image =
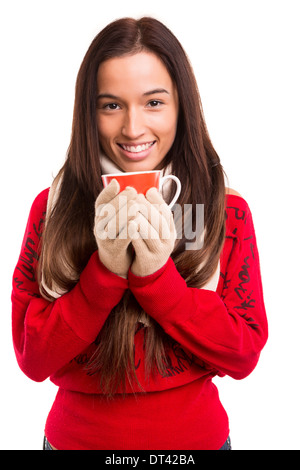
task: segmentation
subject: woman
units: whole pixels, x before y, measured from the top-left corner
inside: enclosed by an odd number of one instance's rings
[[[66,161],[50,189],[38,195],[32,206],[20,256],[13,278],[13,339],[17,359],[22,371],[34,381],[42,381],[49,377],[59,388],[45,427],[46,449],[230,449],[228,419],[212,380],[217,375],[241,379],[252,373],[267,338],[267,322],[264,306],[257,247],[250,210],[245,200],[234,191],[225,189],[223,170],[206,128],[196,83],[190,64],[179,42],[169,30],[157,20],[145,18],[138,21],[126,18],[109,24],[93,41],[83,61],[77,78],[72,137]],[[195,220],[197,204],[204,204],[204,229],[202,248],[194,250],[187,249],[185,236],[176,237],[175,223],[167,203],[173,195],[172,186],[163,197],[153,188],[143,197],[130,187],[121,192],[116,180],[103,190],[101,175],[107,173],[154,170],[170,171],[181,180],[182,189],[178,204],[183,208],[188,204]],[[110,204],[118,210],[114,217],[121,216],[120,232],[126,227],[126,236],[109,239],[102,235],[107,230],[101,210]],[[160,234],[162,224],[167,225],[170,234],[163,239]],[[147,238],[144,234],[150,228],[155,231],[156,237]],[[125,212],[119,204],[121,196],[128,202]],[[149,208],[155,211],[155,223],[149,217]]]

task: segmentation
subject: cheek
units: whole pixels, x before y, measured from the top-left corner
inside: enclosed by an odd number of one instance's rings
[[[109,140],[114,137],[114,136],[116,132],[116,126],[114,120],[103,118],[105,117],[99,116],[97,119],[97,123],[98,133],[100,141],[105,140]]]
[[[168,119],[163,119],[165,120],[161,123],[160,130],[160,134],[163,139],[164,139],[165,145],[170,146],[171,146],[175,138],[177,129],[177,120],[176,118],[175,120],[173,116]]]

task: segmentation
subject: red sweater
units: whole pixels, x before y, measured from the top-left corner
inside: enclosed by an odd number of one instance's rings
[[[130,272],[126,280],[108,271],[101,263],[96,252],[92,255],[75,288],[52,303],[41,297],[36,277],[36,266],[38,259],[38,247],[42,232],[48,194],[46,189],[35,200],[31,209],[19,259],[13,277],[12,308],[13,341],[17,360],[22,371],[31,379],[39,382],[48,378],[60,388],[47,420],[45,432],[50,444],[59,449],[111,450],[134,449],[155,450],[218,449],[223,445],[229,433],[228,417],[220,402],[217,389],[212,382],[213,377],[228,375],[239,380],[249,375],[255,367],[268,335],[261,281],[259,259],[251,213],[245,200],[237,196],[227,195],[226,239],[221,258],[221,273],[217,292],[187,287],[171,259],[158,272],[146,277],[137,277]],[[130,289],[144,310],[157,321],[173,340],[173,345],[168,354],[168,365],[164,374],[159,374],[146,382],[144,378],[144,327],[135,334],[135,359],[137,376],[146,392],[133,394],[129,387],[125,396],[119,395],[108,401],[99,391],[95,377],[88,375],[84,367],[96,347],[94,342],[113,307],[120,301],[126,289]]]

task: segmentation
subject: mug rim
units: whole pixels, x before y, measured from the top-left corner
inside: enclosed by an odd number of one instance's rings
[[[142,174],[157,173],[161,173],[162,170],[151,170],[147,171],[142,171],[132,172],[114,173],[100,175],[103,177],[114,177],[136,175]]]

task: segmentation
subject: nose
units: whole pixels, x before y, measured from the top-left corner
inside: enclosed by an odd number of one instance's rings
[[[136,108],[131,108],[127,110],[125,115],[122,130],[122,135],[126,137],[131,140],[136,139],[141,136],[145,133],[145,125],[143,121],[143,115],[142,111]]]

